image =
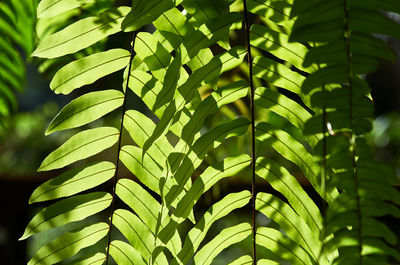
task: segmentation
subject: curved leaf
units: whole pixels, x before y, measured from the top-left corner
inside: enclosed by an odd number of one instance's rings
[[[90,46],[95,43],[108,36],[116,33],[120,31],[121,22],[129,11],[130,7],[121,7],[108,10],[95,17],[90,17],[82,19],[76,22],[62,30],[47,37],[42,40],[32,55],[33,56],[44,58],[56,58],[64,55],[73,53]]]
[[[268,249],[277,255],[282,259],[287,261],[291,264],[296,264],[310,265],[315,264],[313,260],[311,260],[308,253],[299,245],[294,241],[287,237],[277,230],[271,228],[265,227],[261,227],[257,229],[256,240],[257,244]],[[261,260],[256,264],[282,264],[277,262],[273,261],[266,262],[266,261],[261,262]]]
[[[109,251],[111,255],[118,265],[119,264],[124,264],[129,265],[127,264],[136,265],[146,265],[146,263],[143,259],[141,255],[130,245],[122,241],[116,240],[115,240],[111,242]]]
[[[39,2],[39,4],[37,8],[37,17],[40,18],[46,18],[53,17],[60,14],[87,4],[92,4],[96,2],[95,0],[44,0]]]
[[[251,225],[247,223],[243,223],[238,225],[231,227],[225,229],[212,240],[207,244],[195,255],[194,260],[194,264],[199,265],[199,264],[204,265],[209,265],[218,254],[223,250],[231,245],[239,242],[243,240],[248,237],[251,233]]]
[[[104,237],[105,237],[108,231],[109,227],[106,223],[99,223],[84,228],[79,231],[75,232],[69,232],[64,234],[48,244],[39,249],[36,253],[28,263],[28,265],[43,264],[54,264],[64,259],[66,259],[76,254],[80,250],[84,248],[92,245]]]
[[[73,169],[64,173],[63,174],[45,182],[35,189],[30,198],[28,203],[32,203],[50,200],[73,195],[80,192],[97,186],[105,182],[113,177],[115,173],[115,165],[110,162],[101,162],[92,164],[82,167]]]
[[[45,133],[47,135],[57,131],[78,127],[84,125],[93,121],[121,106],[125,95],[121,92],[116,90],[105,90],[103,91],[99,91],[88,93],[72,101],[62,109],[56,117],[52,120]]]
[[[25,239],[36,233],[40,232],[72,222],[82,220],[107,208],[111,203],[112,196],[108,193],[104,192],[95,192],[87,194],[75,196],[57,202],[43,209],[33,217],[27,226],[23,235],[20,239],[21,240]]]
[[[54,76],[50,84],[51,89],[56,93],[68,94],[75,89],[94,82],[100,78],[126,67],[129,61],[130,53],[123,49],[113,49],[111,50],[94,54],[70,63],[59,70]]]
[[[189,232],[184,242],[182,249],[178,255],[174,259],[170,265],[182,264],[186,264],[193,256],[196,252],[202,241],[205,237],[212,224],[221,218],[227,215],[235,209],[242,207],[247,204],[251,197],[250,191],[243,191],[238,193],[231,193],[209,208],[207,211],[196,224]]]
[[[54,169],[61,168],[79,160],[92,156],[114,145],[118,140],[119,136],[119,132],[116,128],[110,127],[101,127],[99,128],[91,129],[79,132],[79,133],[73,136],[61,146],[46,157],[43,161],[38,170],[39,171],[46,171]]]

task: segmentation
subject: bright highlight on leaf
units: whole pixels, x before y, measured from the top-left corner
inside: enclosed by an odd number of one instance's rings
[[[73,90],[92,83],[102,77],[110,74],[123,68],[128,64],[130,55],[128,51],[121,49],[114,49],[107,51],[91,55],[73,62],[65,66],[58,71],[53,78],[50,84],[51,89],[56,93],[68,94]]]

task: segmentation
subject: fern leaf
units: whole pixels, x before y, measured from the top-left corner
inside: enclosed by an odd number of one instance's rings
[[[134,175],[138,176],[139,180],[148,187],[156,193],[161,194],[162,190],[160,192],[160,180],[162,176],[162,170],[155,159],[146,154],[143,157],[141,149],[135,146],[128,145],[121,148],[120,159],[124,164]]]
[[[125,7],[120,7],[115,9],[110,9],[104,12],[97,17],[88,17],[76,22],[62,30],[44,38],[33,53],[32,56],[44,58],[54,58],[73,53],[90,46],[95,43],[108,36],[116,33],[120,31],[121,23],[131,8]]]
[[[276,265],[280,264],[280,263],[270,260],[264,259],[260,259],[259,261],[258,259],[257,265]]]
[[[34,17],[33,10],[36,4],[32,1],[3,1],[0,5],[0,33],[2,37],[0,41],[0,127],[5,126],[5,122],[12,112],[17,111],[17,100],[13,91],[21,91],[25,78],[25,71],[24,54],[30,54],[33,46],[33,33]]]
[[[114,176],[115,172],[115,165],[110,162],[97,162],[99,163],[92,164],[78,168],[73,169],[62,174],[40,185],[32,194],[28,203],[32,203],[50,200],[70,196],[97,186],[105,182]]]
[[[200,24],[207,22],[211,18],[215,18],[221,15],[223,15],[229,12],[229,6],[231,1],[229,0],[224,0],[217,2],[212,1],[210,0],[206,0],[200,4],[198,1],[192,0],[187,0],[182,2],[182,4],[189,14],[193,15],[197,22]],[[207,8],[203,8],[202,4],[203,5],[209,7]]]
[[[73,265],[88,265],[86,264],[95,265],[102,265],[104,262],[106,257],[105,254],[101,253],[96,253],[90,257],[77,261],[79,262],[74,262]]]
[[[246,155],[233,158],[228,158],[217,164],[207,168],[200,177],[197,178],[186,194],[177,200],[177,205],[175,210],[171,212],[172,217],[170,222],[165,229],[161,230],[159,236],[162,241],[169,240],[170,237],[174,232],[178,225],[188,218],[193,208],[200,196],[212,187],[218,181],[223,178],[235,175],[250,164],[250,158]]]
[[[39,171],[46,171],[64,167],[79,160],[92,156],[114,145],[117,141],[119,136],[119,132],[116,128],[110,127],[101,127],[99,128],[91,129],[80,132],[73,136],[60,147],[47,156],[43,161],[38,170]]]
[[[183,126],[182,132],[179,136],[184,140],[186,144],[191,144],[196,137],[195,136],[200,130],[205,118],[216,112],[218,110],[223,106],[233,102],[241,98],[246,96],[248,92],[248,84],[243,81],[237,81],[230,84],[226,86],[220,88],[216,91],[212,93],[199,104],[187,123]]]
[[[374,1],[366,1],[366,7],[358,1],[332,1],[328,3],[321,1],[313,1],[306,4],[307,8],[303,5],[305,1],[297,0],[292,15],[298,16],[291,35],[291,40],[304,41],[325,42],[316,46],[308,53],[306,63],[311,64],[317,62],[323,67],[311,74],[303,83],[303,91],[312,95],[312,104],[318,111],[327,108],[324,112],[329,118],[331,130],[336,136],[324,137],[324,142],[318,146],[325,145],[326,167],[334,173],[327,185],[338,187],[342,192],[329,205],[326,218],[327,224],[327,253],[331,253],[339,249],[339,256],[335,256],[334,264],[358,263],[363,264],[378,264],[389,256],[398,259],[399,253],[381,240],[381,238],[393,243],[397,240],[387,227],[374,218],[391,211],[394,216],[398,215],[398,209],[386,202],[398,197],[398,191],[392,187],[391,177],[376,179],[375,174],[382,169],[378,166],[372,171],[361,169],[368,163],[375,164],[368,146],[360,136],[371,130],[371,123],[369,119],[373,113],[372,103],[369,98],[369,89],[367,83],[358,76],[376,70],[379,58],[391,58],[391,53],[382,42],[371,34],[377,33],[398,36],[400,28],[397,23],[382,14],[379,9],[395,10],[396,6],[389,2],[381,7]],[[321,133],[324,123],[321,114],[310,119],[306,125],[306,133]],[[386,174],[393,175],[384,168],[380,175]],[[320,32],[330,28],[330,35]],[[325,89],[325,85],[330,85],[331,89]],[[374,52],[377,47],[380,51]],[[319,123],[318,127],[311,128]]]
[[[195,168],[200,165],[202,159],[213,147],[227,138],[243,134],[246,129],[248,128],[249,122],[246,118],[238,118],[236,120],[222,124],[214,128],[210,131],[198,139],[188,152],[189,156],[185,157],[181,165],[174,175],[174,178],[179,185],[172,186],[170,191],[166,195],[166,201],[167,205],[171,204],[177,197],[183,189],[184,186],[190,177],[191,174]]]
[[[155,243],[154,236],[146,225],[135,215],[129,211],[121,209],[119,209],[114,212],[113,223],[118,229],[129,241],[133,248],[137,250],[142,256],[146,261],[150,261],[152,252],[154,248]],[[154,263],[159,265],[168,264],[166,257],[162,252],[158,257],[154,262]]]
[[[28,263],[29,265],[42,264],[54,264],[60,261],[71,257],[76,254],[79,250],[92,245],[104,237],[105,237],[109,228],[106,223],[99,223],[84,228],[76,232],[68,232],[57,238],[48,244],[39,249],[36,253]]]
[[[33,217],[27,226],[23,235],[20,239],[21,240],[25,239],[36,233],[40,232],[72,222],[82,220],[107,208],[111,203],[111,196],[109,193],[101,192],[95,192],[87,194],[71,197],[57,202],[43,209]]]
[[[111,242],[110,247],[110,254],[116,262],[118,264],[145,265],[147,264],[143,259],[141,255],[130,245],[129,244],[119,240],[115,240]]]
[[[192,186],[178,204],[176,209],[173,214],[177,217],[182,221],[188,217],[191,209],[203,193],[204,193],[213,186],[217,182],[223,178],[235,175],[245,168],[250,164],[250,157],[246,155],[242,155],[234,158],[227,158],[220,162],[207,168],[194,182]]]
[[[121,106],[124,98],[124,94],[117,90],[105,90],[103,91],[91,92],[80,97],[72,101],[62,109],[58,115],[52,120],[45,133],[47,135],[57,131],[78,127],[91,122],[103,116]]]
[[[322,231],[322,218],[319,209],[303,189],[298,182],[285,168],[281,167],[276,163],[261,156],[257,161],[256,170],[257,175],[263,178],[276,190],[283,194],[287,199],[290,204],[297,213],[300,214],[315,235]]]
[[[248,265],[252,264],[253,261],[251,256],[245,255],[247,256],[243,256],[228,264],[229,265]],[[258,262],[257,264],[259,264]]]
[[[259,123],[257,126],[257,138],[262,141],[266,141],[268,138],[272,146],[277,150],[287,159],[293,162],[300,167],[310,181],[314,188],[322,195],[322,192],[319,185],[319,166],[316,161],[313,157],[307,150],[304,146],[295,140],[288,134],[286,132],[274,129],[274,127],[266,123]],[[332,190],[330,196],[329,200],[333,200],[333,199],[337,194],[336,190]]]
[[[258,107],[268,109],[266,110],[272,111],[281,116],[284,117],[297,127],[302,130],[304,130],[306,122],[313,116],[296,102],[284,96],[274,89],[270,88],[260,87],[255,90],[255,102]]]
[[[165,74],[165,70],[162,69],[166,68],[169,64],[172,57],[164,47],[152,34],[144,32],[140,32],[137,37],[137,41],[135,41],[135,52],[140,55],[138,57],[142,59],[150,71],[159,70]],[[159,76],[163,78],[163,75]]]
[[[137,5],[136,3],[134,7],[129,13],[122,23],[122,29],[125,31],[134,31],[139,29],[143,26],[152,22],[158,18],[162,14],[173,7],[174,5],[178,5],[180,1],[174,1],[174,2],[167,0],[153,0],[151,1],[140,1]]]
[[[289,238],[284,236],[281,232],[272,228],[265,227],[261,227],[257,229],[257,234],[256,236],[258,245],[266,248],[279,256],[282,260],[268,261],[272,264],[281,264],[280,262],[283,260],[290,262],[290,264],[303,264],[305,265],[310,264],[314,264],[313,260],[310,258],[309,253]],[[257,264],[271,264],[264,261],[260,260]],[[278,261],[279,263],[274,263]]]
[[[91,0],[44,0],[39,2],[37,9],[37,17],[40,18],[46,18],[53,17],[73,9],[81,7],[81,6],[95,3],[97,1]]]
[[[194,257],[194,264],[209,265],[216,256],[223,250],[231,245],[239,242],[243,240],[248,237],[251,233],[251,225],[247,223],[243,223],[238,225],[231,227],[225,229],[212,240],[203,247],[200,250]]]
[[[196,224],[189,232],[184,242],[182,249],[179,253],[173,260],[171,264],[175,265],[178,264],[186,264],[193,257],[206,235],[212,224],[221,218],[227,215],[235,209],[242,207],[247,204],[251,197],[251,193],[247,191],[243,191],[238,193],[232,193],[228,195],[210,207],[207,211]]]
[[[157,229],[157,225],[160,225],[160,228],[163,229],[170,219],[167,217],[161,220],[158,219],[158,214],[164,210],[158,202],[138,184],[130,180],[126,179],[120,179],[116,187],[116,193],[138,216],[149,229],[155,234]],[[171,240],[165,244],[175,256],[180,250],[182,244],[177,230],[176,232],[172,233]]]
[[[289,237],[303,247],[310,255],[314,261],[318,261],[318,252],[321,247],[321,243],[316,236],[299,216],[298,214],[294,212],[291,207],[276,197],[272,195],[264,193],[258,193],[256,203],[256,209],[272,219],[278,223],[284,230],[289,236]],[[327,261],[320,261],[324,263],[322,264],[327,264]]]
[[[177,100],[170,103],[166,109],[160,121],[157,125],[151,137],[146,142],[143,147],[143,151],[146,152],[149,147],[159,137],[165,133],[169,126],[173,117],[180,112],[185,104],[190,102],[196,89],[202,85],[213,82],[220,74],[238,65],[243,59],[245,52],[240,47],[213,58],[208,64],[203,67],[196,70],[187,80],[183,85],[177,89],[181,96]]]
[[[255,57],[253,61],[253,65],[254,75],[259,78],[263,79],[267,81],[272,81],[275,86],[282,87],[290,91],[299,95],[307,106],[309,103],[309,99],[302,93],[301,89],[301,85],[305,79],[302,75],[289,69],[288,67],[269,59],[259,56],[261,57]]]
[[[68,94],[75,89],[92,83],[102,77],[110,74],[124,68],[128,64],[130,55],[128,51],[121,49],[113,49],[108,51],[97,53],[70,63],[59,70],[54,76],[50,85],[51,89],[56,93]]]
[[[299,69],[308,72],[312,71],[313,68],[309,69],[303,67],[303,62],[308,50],[305,46],[299,43],[289,43],[289,37],[286,35],[275,31],[267,27],[255,24],[250,30],[250,39],[253,46],[271,53],[277,57],[288,62],[289,62]]]

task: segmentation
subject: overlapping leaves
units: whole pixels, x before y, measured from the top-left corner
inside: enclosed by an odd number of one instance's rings
[[[211,264],[220,252],[234,244],[245,241],[252,233],[252,227],[246,222],[223,228],[211,241],[203,241],[213,224],[233,211],[248,204],[253,194],[246,190],[228,194],[199,216],[195,206],[202,196],[222,179],[251,173],[252,158],[240,150],[238,155],[227,154],[213,157],[213,152],[248,133],[251,122],[246,116],[229,119],[230,103],[245,102],[251,88],[241,74],[234,75],[228,83],[223,82],[227,73],[233,69],[244,69],[242,63],[248,51],[231,40],[241,29],[238,1],[151,0],[133,2],[132,7],[127,6],[100,8],[97,16],[85,17],[45,37],[34,52],[35,57],[56,58],[89,48],[120,31],[134,33],[132,52],[118,48],[93,53],[65,64],[53,77],[50,88],[56,93],[68,94],[78,88],[83,94],[65,106],[49,125],[46,134],[85,126],[45,159],[38,170],[42,171],[65,168],[65,172],[39,186],[31,196],[30,203],[52,200],[58,200],[37,213],[29,224],[22,238],[73,222],[79,222],[112,206],[103,221],[95,221],[89,226],[63,234],[41,248],[31,260],[30,264],[53,263],[68,259],[79,264],[101,264],[112,259],[119,264]],[[367,85],[359,75],[373,72],[380,58],[392,58],[391,51],[370,52],[385,45],[371,33],[399,35],[398,25],[377,11],[377,1],[309,1],[247,0],[249,11],[258,19],[250,29],[250,44],[256,56],[250,59],[255,87],[253,94],[258,121],[253,136],[257,141],[254,174],[275,190],[274,194],[259,192],[255,198],[255,209],[275,222],[272,227],[259,227],[253,235],[259,248],[269,249],[255,257],[244,255],[229,264],[251,264],[258,258],[257,264],[344,264],[348,262],[384,262],[387,255],[399,260],[399,253],[390,246],[396,243],[396,238],[389,228],[375,218],[389,214],[399,217],[400,213],[395,205],[400,197],[392,185],[396,183],[395,175],[382,164],[373,162],[362,135],[369,130],[372,107]],[[92,1],[44,1],[39,5],[38,16],[51,17],[94,3]],[[123,84],[99,91],[84,92],[85,86],[125,68]],[[327,209],[324,216],[294,175],[304,176]],[[93,122],[116,110],[119,114],[119,128],[107,125],[91,128]],[[149,110],[146,114],[126,107],[131,92],[139,96]],[[89,191],[111,179],[112,193]],[[105,150],[113,150],[114,160],[87,163],[85,159],[101,160]],[[383,11],[398,12],[398,6],[393,2],[380,6]],[[223,116],[223,121],[209,126],[206,121],[214,115]],[[122,178],[119,169],[124,166],[133,174]],[[142,27],[149,24],[154,25],[154,32],[148,32]],[[116,209],[116,199],[126,204],[122,209]],[[93,245],[101,240],[106,242],[100,250]],[[122,234],[117,240],[111,232],[117,230]],[[180,233],[185,225],[190,225],[188,233]]]

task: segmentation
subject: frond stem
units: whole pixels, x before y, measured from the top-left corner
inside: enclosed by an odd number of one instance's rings
[[[358,249],[360,259],[359,260],[359,264],[362,264],[362,228],[362,222],[361,209],[359,192],[359,180],[357,175],[356,164],[356,147],[353,130],[353,93],[353,72],[351,58],[352,57],[350,44],[351,31],[349,27],[349,13],[348,0],[344,0],[344,12],[345,32],[344,41],[345,39],[346,49],[347,65],[349,84],[349,112],[350,128],[352,133],[351,135],[352,159],[352,172],[354,176],[355,191],[356,197],[357,212],[358,232],[358,240],[359,244]]]
[[[122,108],[122,114],[119,133],[118,143],[118,147],[116,161],[116,168],[113,180],[112,200],[111,205],[108,235],[107,243],[106,254],[105,264],[108,265],[109,257],[109,251],[111,242],[111,238],[113,223],[113,216],[115,209],[116,187],[118,179],[118,175],[120,160],[120,155],[122,140],[123,124],[126,110],[127,100],[127,95],[129,88],[129,82],[132,63],[135,53],[134,46],[137,34],[137,31],[133,31],[132,44],[130,52],[130,57],[126,84],[123,103]]]
[[[256,199],[255,180],[256,155],[255,148],[255,116],[254,97],[255,91],[253,81],[253,75],[252,60],[250,38],[250,25],[248,17],[247,5],[246,0],[243,0],[244,18],[244,26],[246,37],[247,59],[249,70],[250,95],[251,119],[251,141],[252,173],[252,182],[251,186],[252,198],[252,231],[253,265],[257,264],[256,259],[256,218],[255,203]]]

